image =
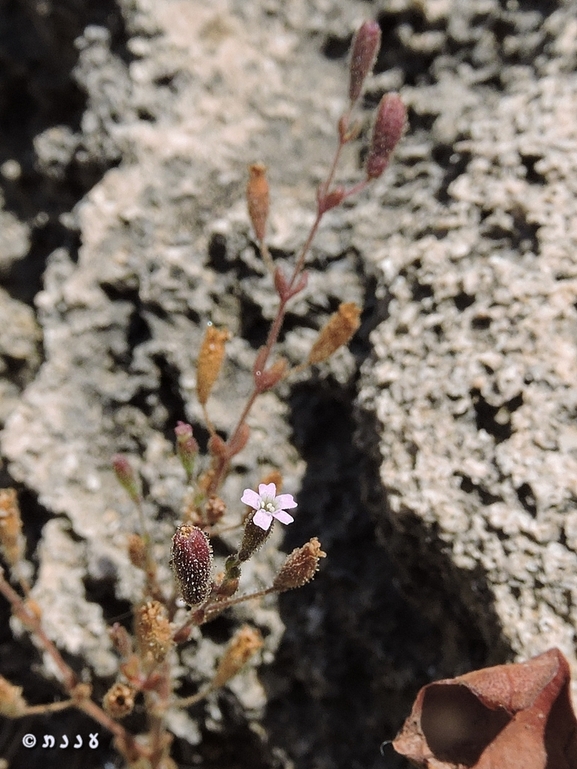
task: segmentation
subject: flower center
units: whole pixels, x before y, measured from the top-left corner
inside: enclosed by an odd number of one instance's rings
[[[264,501],[263,504],[263,509],[267,512],[273,514],[276,510],[276,506],[273,501],[268,500],[270,501]]]

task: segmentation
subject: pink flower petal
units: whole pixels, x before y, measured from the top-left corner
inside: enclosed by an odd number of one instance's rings
[[[272,513],[273,517],[280,521],[281,523],[285,524],[289,524],[293,522],[294,518],[288,513],[280,509],[278,512]]]
[[[268,513],[261,509],[257,511],[253,517],[252,521],[255,525],[259,527],[265,531],[268,531],[272,523],[272,516]]]
[[[276,487],[274,483],[268,484],[259,484],[259,494],[261,498],[266,497],[274,498],[276,494]]]
[[[261,499],[259,495],[255,491],[250,489],[246,489],[243,494],[241,498],[241,502],[255,509],[259,508],[261,504]]]
[[[279,494],[275,499],[275,503],[278,507],[278,508],[283,510],[297,507],[297,503],[294,499],[292,495],[288,494]]]

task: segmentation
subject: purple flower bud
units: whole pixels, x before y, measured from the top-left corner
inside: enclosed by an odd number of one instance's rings
[[[379,25],[375,20],[362,23],[354,38],[350,63],[349,97],[351,104],[355,103],[359,97],[365,80],[372,70],[380,47],[381,37],[381,31]]]
[[[182,597],[188,604],[193,606],[202,603],[208,597],[211,587],[212,549],[207,537],[200,528],[190,525],[183,525],[178,528],[172,539],[171,558],[171,563]]]
[[[122,486],[127,492],[134,503],[138,505],[141,501],[140,486],[134,470],[131,465],[126,456],[119,454],[115,454],[112,459],[112,465],[117,479]]]
[[[197,442],[193,436],[193,430],[191,425],[179,421],[175,427],[176,441],[176,446],[177,454],[186,473],[188,482],[192,480],[196,458],[199,452],[199,447]]]
[[[373,130],[371,145],[366,163],[366,171],[368,179],[374,179],[379,177],[387,167],[392,153],[403,134],[406,123],[406,109],[398,93],[391,93],[383,96],[379,104]]]

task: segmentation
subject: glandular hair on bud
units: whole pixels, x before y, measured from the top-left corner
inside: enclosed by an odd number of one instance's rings
[[[225,351],[225,344],[229,337],[229,333],[227,329],[220,330],[209,324],[202,343],[197,362],[197,394],[198,400],[201,405],[205,405],[219,374],[224,357]]]
[[[270,526],[268,530],[264,530],[260,527],[253,523],[254,511],[247,520],[245,524],[241,544],[236,556],[240,562],[246,561],[262,546],[272,531],[273,526]]]
[[[263,643],[262,637],[258,630],[247,625],[240,628],[240,629],[231,640],[218,666],[214,677],[211,683],[211,687],[215,689],[223,685],[241,670],[241,669],[255,652],[262,647]]]
[[[281,568],[273,583],[273,588],[279,592],[302,587],[312,579],[318,569],[320,558],[326,557],[326,553],[322,552],[319,540],[315,537],[303,546],[292,551]]]
[[[369,179],[378,178],[384,171],[388,165],[392,153],[402,136],[406,126],[407,114],[405,106],[398,93],[391,93],[383,96],[378,106],[369,151],[366,162],[366,172]]]
[[[192,606],[200,604],[208,597],[211,587],[212,549],[208,538],[200,528],[186,524],[177,529],[172,539],[171,556],[171,564],[179,590],[185,602]]]
[[[173,645],[172,632],[172,626],[166,615],[166,611],[163,605],[158,601],[150,601],[137,608],[135,615],[135,628],[140,647],[144,653],[149,653],[155,661],[162,662]]]
[[[320,332],[309,354],[307,362],[312,365],[319,363],[327,359],[339,348],[347,343],[359,327],[360,321],[360,308],[354,303],[342,303]]]
[[[103,700],[103,706],[106,712],[114,718],[123,718],[130,714],[134,708],[135,691],[132,687],[122,683],[115,683],[105,694]]]
[[[349,86],[349,98],[352,105],[359,98],[365,80],[372,70],[380,47],[381,37],[381,31],[379,25],[376,21],[368,21],[363,23],[356,33],[353,41],[349,71],[350,75]]]

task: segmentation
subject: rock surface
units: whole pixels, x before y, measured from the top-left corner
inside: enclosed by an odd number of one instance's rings
[[[267,163],[273,194],[270,247],[281,262],[297,252],[312,220],[315,189],[331,159],[335,123],[345,105],[346,51],[357,22],[370,14],[382,24],[383,46],[363,107],[360,147],[366,147],[371,110],[385,90],[399,89],[410,108],[410,130],[386,176],[353,204],[329,213],[313,249],[306,295],[291,307],[281,353],[298,364],[327,315],[343,300],[364,305],[363,326],[351,348],[300,381],[263,397],[251,417],[253,440],[239,457],[224,491],[233,517],[242,491],[274,466],[283,469],[286,491],[299,493],[299,515],[281,543],[280,531],[245,574],[247,590],[270,582],[283,553],[317,534],[329,555],[317,580],[305,589],[207,625],[204,643],[182,661],[193,669],[192,690],[208,676],[235,626],[249,618],[267,635],[263,665],[174,725],[181,764],[226,767],[382,767],[378,743],[393,736],[421,684],[486,664],[524,658],[557,644],[573,663],[577,594],[576,429],[576,205],[577,127],[576,25],[571,5],[553,1],[531,9],[494,2],[322,2],[150,0],[44,3],[13,0],[0,11],[0,21],[19,45],[3,40],[0,244],[0,318],[6,318],[0,342],[1,441],[4,485],[18,483],[37,577],[35,594],[50,616],[49,634],[71,657],[84,660],[103,683],[117,664],[106,635],[106,622],[129,609],[139,587],[123,545],[136,517],[109,469],[114,452],[128,452],[145,481],[159,564],[169,579],[167,544],[178,520],[185,480],[171,449],[176,420],[188,420],[206,441],[195,393],[195,360],[207,321],[232,331],[224,375],[209,403],[212,421],[223,434],[231,430],[250,386],[252,362],[274,312],[274,294],[251,240],[243,196],[248,162]],[[14,768],[32,765],[7,724],[0,745]],[[347,183],[360,179],[360,155],[348,153],[340,176]],[[13,654],[12,678],[31,687]],[[19,648],[5,630],[2,650]],[[109,759],[104,745],[93,766]],[[224,539],[220,559],[235,544]],[[403,765],[387,754],[386,766]]]

